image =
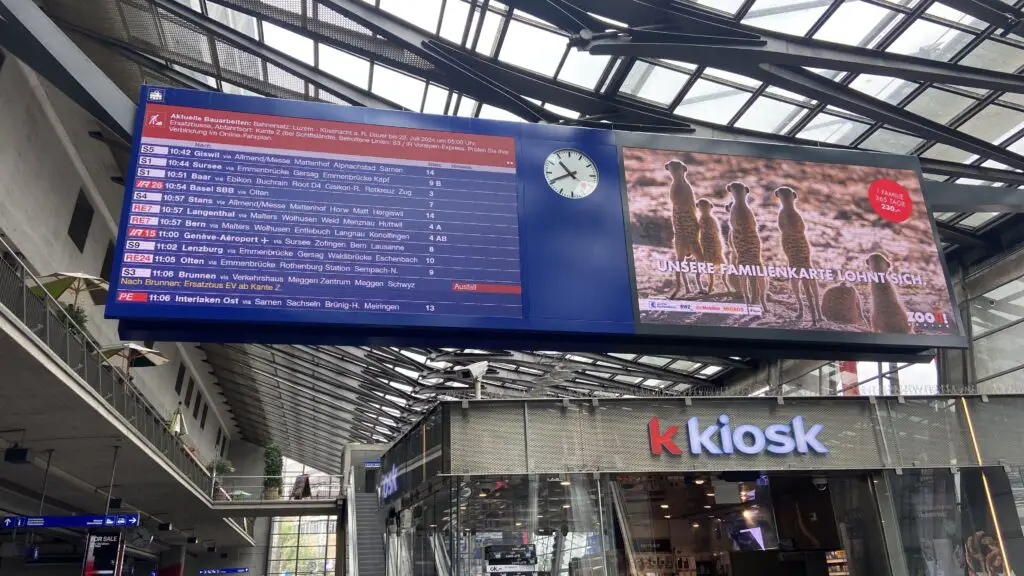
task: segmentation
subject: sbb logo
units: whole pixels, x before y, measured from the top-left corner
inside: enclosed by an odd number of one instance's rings
[[[808,429],[802,416],[794,417],[789,424],[773,424],[763,428],[748,424],[741,425],[733,429],[728,414],[718,417],[717,423],[702,429],[697,417],[690,418],[687,423],[688,446],[691,454],[697,456],[704,454],[718,455],[739,453],[749,455],[760,454],[767,450],[770,454],[784,455],[796,452],[800,454],[828,454],[828,449],[817,437],[823,430],[823,424],[813,424]],[[657,455],[667,452],[672,455],[681,455],[682,451],[674,439],[679,427],[672,425],[662,431],[659,419],[655,417],[649,421],[649,437],[651,453]]]

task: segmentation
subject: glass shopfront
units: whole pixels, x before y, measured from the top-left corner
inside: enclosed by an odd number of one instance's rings
[[[580,404],[537,401],[446,404],[397,442],[381,459],[390,480],[382,482],[382,508],[388,522],[388,576],[480,576],[487,574],[554,576],[880,576],[1010,576],[1024,564],[1024,467],[1024,444],[1012,438],[1024,398],[1001,396],[998,402],[978,397],[917,399],[873,398],[759,400],[686,399],[620,401]],[[758,433],[763,429],[774,434],[770,447]],[[793,430],[789,443],[779,440],[779,431]],[[588,473],[563,473],[558,469],[589,469]]]
[[[746,472],[709,475],[651,474],[478,477],[436,480],[431,495],[398,514],[389,547],[389,573],[397,576],[474,575],[508,573],[569,576],[619,574],[642,576],[744,576],[748,575],[871,576],[889,573],[881,530],[871,479],[866,475],[763,474]],[[514,547],[521,554],[514,560],[496,558]]]

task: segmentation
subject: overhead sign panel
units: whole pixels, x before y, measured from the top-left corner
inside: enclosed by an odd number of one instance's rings
[[[914,158],[423,115],[169,89],[143,87],[107,315],[120,319],[124,337],[151,339],[337,343],[403,343],[547,348],[674,349],[686,339],[706,349],[749,353],[804,344],[803,350],[894,352],[964,344]]]
[[[7,529],[33,529],[56,528],[87,528],[138,527],[140,520],[138,512],[133,514],[95,515],[61,516],[14,516],[4,517],[0,522],[0,527]]]

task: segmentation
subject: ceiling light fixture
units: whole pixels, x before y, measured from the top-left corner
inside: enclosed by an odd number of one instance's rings
[[[669,519],[671,518],[671,515],[664,515],[664,518]]]
[[[698,478],[694,480],[694,483],[697,485],[701,485],[706,481],[702,478]]]
[[[663,509],[668,509],[669,507],[669,505],[667,504],[662,504],[659,506]]]
[[[693,528],[699,528],[700,526],[699,522],[694,522],[692,525]]]

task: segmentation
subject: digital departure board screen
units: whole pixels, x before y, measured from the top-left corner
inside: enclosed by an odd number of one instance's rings
[[[862,359],[965,344],[915,157],[425,114],[148,86],[141,89],[106,316],[118,319],[122,339],[595,351],[654,351],[744,355],[805,349],[828,359]]]
[[[146,107],[134,177],[116,301],[120,303],[315,310],[333,314],[357,312],[503,317],[522,317],[515,142],[514,138],[411,129],[176,106],[151,102]]]

